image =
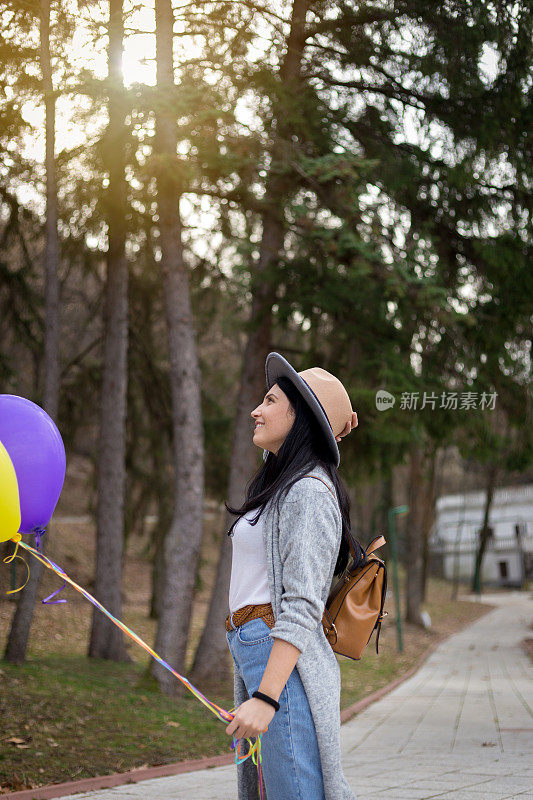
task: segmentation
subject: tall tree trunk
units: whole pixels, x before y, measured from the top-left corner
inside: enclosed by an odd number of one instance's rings
[[[488,468],[487,475],[487,483],[483,523],[479,535],[478,548],[476,554],[472,584],[472,591],[479,594],[481,591],[481,571],[483,559],[490,533],[489,518],[495,490],[498,469],[495,463],[491,463]]]
[[[439,454],[437,446],[432,451],[427,470],[425,470],[425,474],[423,524],[423,558],[422,581],[422,601],[426,601],[426,592],[430,558],[429,547],[429,542],[431,530],[435,517],[435,505],[437,489],[437,482],[440,475],[440,471],[438,463]]]
[[[153,533],[153,542],[154,550],[152,559],[151,574],[151,594],[149,615],[151,619],[159,619],[161,611],[162,600],[164,595],[164,564],[165,558],[164,547],[168,528],[163,526],[161,512],[158,516],[157,528]],[[161,509],[161,502],[157,508]]]
[[[176,116],[172,103],[174,88],[173,30],[174,18],[170,0],[156,0],[156,46],[157,80],[160,102],[156,112],[156,133],[158,165],[156,170],[161,258],[169,355],[173,426],[174,500],[173,518],[165,543],[164,585],[156,638],[156,650],[180,672],[185,671],[185,657],[191,617],[195,579],[202,537],[204,481],[204,457],[201,402],[201,380],[189,287],[189,278],[183,255],[182,230],[179,207],[181,187],[178,173]],[[181,685],[157,663],[152,668],[162,690],[169,695],[181,693]]]
[[[42,88],[45,106],[45,147],[46,203],[44,269],[45,279],[45,339],[44,376],[44,408],[52,419],[57,420],[59,389],[59,330],[60,326],[59,311],[59,246],[57,226],[57,189],[55,155],[55,98],[53,88],[50,48],[50,0],[41,0],[40,11],[40,59],[42,78]],[[15,663],[21,663],[25,660],[28,641],[43,565],[35,559],[31,566],[30,579],[20,595],[12,622],[5,653],[6,660]]]
[[[405,540],[406,596],[406,621],[418,625],[423,626],[420,607],[423,599],[423,564],[424,528],[423,470],[424,466],[423,444],[415,440],[410,446],[409,467],[409,513],[407,523],[407,534]]]
[[[105,146],[105,159],[109,180],[107,199],[108,238],[107,277],[105,292],[103,373],[101,400],[97,477],[97,538],[95,584],[95,597],[116,617],[122,617],[122,579],[124,536],[125,456],[125,432],[127,393],[128,303],[128,267],[125,253],[127,184],[125,178],[125,108],[122,69],[122,59],[124,30],[122,0],[110,0],[108,60],[109,90],[109,118]],[[122,632],[98,610],[94,608],[89,649],[89,656],[119,661],[128,659]]]
[[[257,452],[252,440],[251,410],[260,402],[265,390],[264,363],[271,346],[272,305],[275,298],[274,282],[268,271],[277,264],[284,240],[284,207],[291,190],[291,179],[271,173],[266,185],[264,202],[266,206],[262,221],[263,229],[258,265],[252,277],[252,303],[248,335],[240,381],[239,398],[234,422],[228,486],[228,504],[237,506],[243,501],[246,483],[256,468]],[[225,533],[222,538],[217,573],[206,622],[194,659],[193,674],[196,681],[216,681],[229,678],[229,666],[224,621],[228,607],[228,594],[231,569],[231,542]],[[306,16],[309,5],[309,0],[294,0],[286,52],[280,71],[280,81],[286,87],[295,89],[300,79],[301,64],[306,38]],[[277,119],[278,139],[273,142],[272,150],[275,159],[287,131],[284,119]],[[230,526],[230,515],[225,516],[225,531]]]
[[[173,517],[172,488],[166,474],[167,461],[167,436],[161,434],[154,424],[154,440],[157,436],[158,441],[153,441],[152,446],[153,472],[157,487],[157,502],[156,506],[157,522],[156,528],[152,531],[151,536],[153,549],[151,580],[150,618],[158,619],[160,615],[162,599],[164,594],[164,548],[166,537],[171,525]]]

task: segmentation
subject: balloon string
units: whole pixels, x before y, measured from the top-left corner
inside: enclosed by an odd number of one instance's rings
[[[62,586],[51,594],[46,598],[41,601],[43,605],[44,604],[48,605],[53,604],[58,604],[65,603],[68,601],[63,598],[55,600],[51,600],[64,589],[66,585],[66,581],[64,581]]]
[[[30,576],[30,569],[25,559],[21,556],[17,554],[18,548],[21,540],[16,541],[15,549],[12,555],[8,556],[3,559],[4,563],[9,564],[15,559],[21,560],[24,564],[27,570],[27,576],[25,582],[18,588],[6,591],[6,595],[14,594],[22,590],[27,584],[29,580]]]
[[[228,723],[233,720],[234,715],[207,698],[185,677],[178,672],[160,656],[143,640],[133,631],[113,615],[87,591],[71,579],[61,568],[45,555],[24,542],[20,540],[13,555],[3,560],[9,563],[15,556],[19,545],[29,552],[43,564],[54,572],[83,596],[110,619],[115,625],[140,646],[156,661],[175,676],[197,699],[222,721]],[[237,740],[238,745],[235,759],[236,763],[240,763],[250,757],[255,761],[261,761],[261,744],[262,734],[259,735],[253,743],[250,739],[246,739],[249,746],[247,755],[240,756],[241,740]]]
[[[41,544],[42,542],[42,538],[46,533],[46,528],[44,527],[35,526],[31,531],[34,535],[35,541],[35,548],[42,554],[42,548]]]

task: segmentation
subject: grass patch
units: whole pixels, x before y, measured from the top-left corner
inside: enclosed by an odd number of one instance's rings
[[[0,676],[5,689],[0,700],[0,716],[2,720],[2,736],[0,744],[0,787],[12,791],[44,784],[124,771],[137,767],[160,764],[228,752],[229,740],[222,724],[192,695],[175,698],[164,697],[151,682],[145,679],[145,671],[140,666],[88,659],[81,656],[50,656],[28,661],[22,668],[2,663]],[[232,707],[232,698],[227,690],[225,695],[213,698],[227,709]]]

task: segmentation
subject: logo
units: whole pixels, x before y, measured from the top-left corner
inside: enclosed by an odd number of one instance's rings
[[[386,410],[394,406],[395,402],[395,397],[391,394],[385,390],[377,390],[375,401],[377,410],[382,411]]]

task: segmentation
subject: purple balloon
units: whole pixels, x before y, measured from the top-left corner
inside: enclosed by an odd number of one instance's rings
[[[0,438],[12,461],[18,481],[21,511],[21,525],[19,529],[20,533],[28,533],[37,528],[45,528],[55,509],[64,483],[66,464],[65,450],[61,436],[51,417],[39,406],[25,398],[12,395],[0,394]]]

